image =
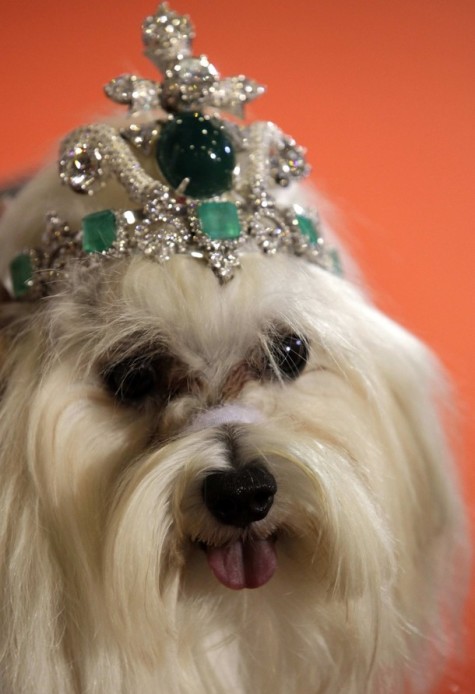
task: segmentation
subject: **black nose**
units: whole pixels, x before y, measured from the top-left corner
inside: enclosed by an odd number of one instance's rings
[[[261,465],[252,464],[237,470],[229,470],[212,473],[205,478],[202,489],[203,498],[206,505],[215,518],[224,524],[240,527],[244,527],[255,521],[265,518],[272,506],[277,487],[274,477]]]

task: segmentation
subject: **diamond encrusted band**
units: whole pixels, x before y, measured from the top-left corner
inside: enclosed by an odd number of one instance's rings
[[[317,211],[280,205],[273,192],[307,175],[309,170],[303,149],[272,122],[239,123],[222,115],[242,116],[245,104],[264,93],[262,85],[241,75],[223,79],[205,55],[192,56],[193,28],[189,18],[175,13],[165,3],[143,23],[143,40],[146,54],[165,76],[161,83],[129,74],[119,76],[105,86],[105,94],[117,103],[129,106],[129,122],[121,128],[106,124],[92,124],[73,131],[60,146],[59,173],[62,182],[79,194],[93,195],[112,179],[118,180],[134,209],[107,209],[84,216],[80,229],[73,229],[53,212],[49,213],[41,245],[33,249],[27,249],[13,260],[10,267],[14,296],[35,299],[51,292],[52,281],[68,273],[69,264],[77,260],[88,267],[109,258],[118,258],[138,253],[157,262],[166,262],[176,253],[187,254],[206,262],[222,283],[233,278],[244,245],[267,254],[283,251],[293,253],[336,273],[342,271],[336,251],[324,244]],[[157,119],[155,110],[160,108],[168,115]]]

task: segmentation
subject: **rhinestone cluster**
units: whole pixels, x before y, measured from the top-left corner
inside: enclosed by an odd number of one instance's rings
[[[40,247],[26,250],[14,259],[11,265],[13,291],[16,297],[36,298],[51,291],[51,280],[67,273],[69,263],[76,259],[89,266],[108,258],[122,257],[137,253],[159,262],[165,262],[177,253],[184,253],[205,261],[222,282],[230,281],[239,265],[240,248],[252,241],[259,251],[270,254],[280,251],[295,253],[337,274],[341,270],[335,250],[327,248],[322,237],[316,211],[279,205],[273,192],[307,175],[309,171],[304,150],[273,123],[261,122],[239,124],[221,114],[242,116],[245,104],[264,93],[262,85],[241,75],[223,79],[205,55],[192,55],[193,27],[188,17],[174,13],[164,2],[153,16],[147,17],[142,27],[145,53],[164,75],[161,83],[131,74],[120,75],[105,86],[105,94],[115,102],[129,106],[129,121],[121,130],[106,124],[93,124],[75,130],[60,145],[59,174],[62,182],[78,193],[93,195],[113,177],[119,182],[136,209],[104,210],[83,217],[81,229],[71,230],[67,222],[50,213]],[[168,115],[157,119],[155,112],[159,107]]]

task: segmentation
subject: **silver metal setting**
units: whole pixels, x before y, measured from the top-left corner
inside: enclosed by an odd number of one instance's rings
[[[71,230],[66,220],[61,220],[53,213],[49,213],[41,247],[26,250],[33,272],[25,284],[24,297],[30,299],[50,293],[51,280],[67,274],[70,263],[77,261],[89,266],[108,258],[118,258],[138,253],[157,262],[165,262],[178,252],[205,261],[221,282],[230,281],[240,264],[239,257],[245,243],[255,250],[268,254],[284,251],[299,255],[331,271],[340,272],[334,249],[328,249],[323,240],[317,211],[279,205],[273,192],[306,176],[310,170],[305,158],[305,150],[271,122],[254,122],[248,125],[224,118],[222,112],[242,116],[245,104],[264,93],[265,87],[242,75],[223,78],[205,55],[192,55],[193,27],[188,17],[177,14],[164,3],[158,7],[156,14],[146,18],[141,29],[146,54],[164,75],[161,83],[129,74],[119,75],[104,87],[107,96],[117,103],[128,106],[130,123],[120,130],[108,124],[92,124],[79,128],[66,137],[60,146],[59,173],[62,182],[78,193],[93,195],[115,177],[137,208],[128,210],[115,210],[116,239],[104,250],[93,254],[83,249],[84,229]],[[188,178],[174,189],[163,177],[152,155],[164,123],[182,113],[197,112],[220,120],[235,150],[237,163],[233,174],[232,187],[222,194],[206,199],[196,199],[186,195]],[[200,204],[226,202],[235,206],[240,230],[238,238],[215,238],[203,229],[198,213]],[[169,117],[157,118],[156,111],[160,107]]]

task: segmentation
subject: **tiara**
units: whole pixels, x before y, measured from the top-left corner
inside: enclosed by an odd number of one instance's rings
[[[222,283],[231,280],[240,264],[240,256],[248,247],[266,254],[285,252],[301,256],[334,273],[342,274],[337,250],[325,244],[317,210],[279,204],[278,191],[310,173],[303,148],[271,122],[242,122],[245,105],[264,93],[265,87],[242,75],[223,78],[205,55],[192,55],[194,29],[188,17],[174,13],[165,2],[141,25],[145,54],[164,75],[161,83],[131,74],[122,74],[103,87],[108,98],[128,107],[128,116],[121,128],[101,122],[74,129],[60,144],[59,175],[62,183],[79,194],[92,196],[114,178],[123,189],[131,208],[100,210],[83,216],[79,230],[52,211],[47,215],[45,229],[40,244],[17,255],[9,266],[14,297],[32,299],[49,294],[54,280],[68,273],[72,260],[91,267],[107,258],[118,258],[138,254],[162,264],[176,254],[187,254],[207,264]]]

